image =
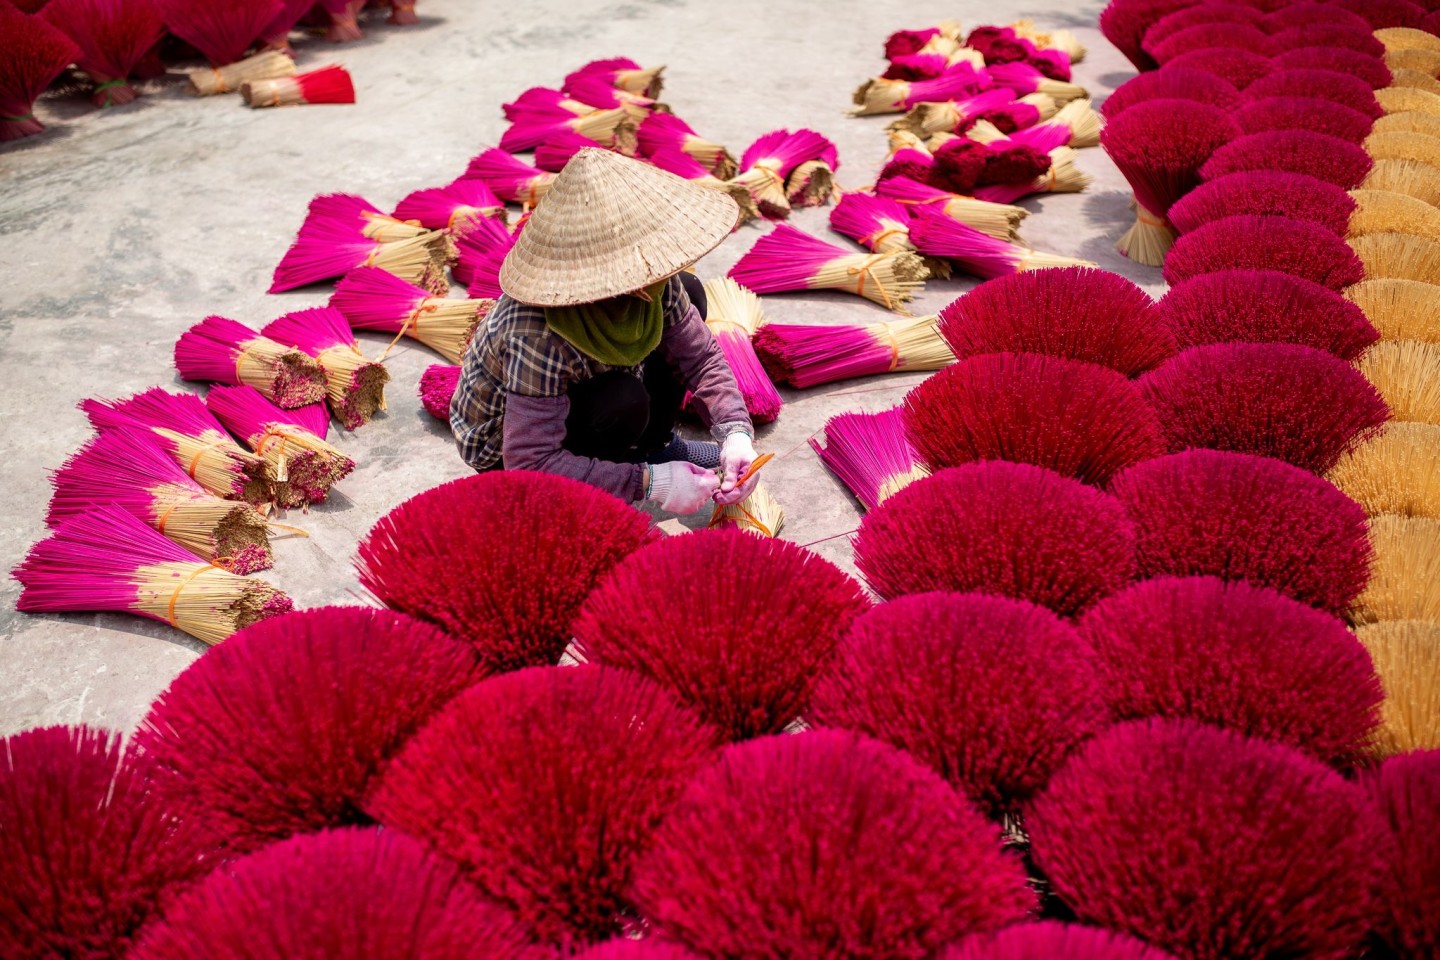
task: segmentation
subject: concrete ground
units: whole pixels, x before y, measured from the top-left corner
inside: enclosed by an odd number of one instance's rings
[[[812,4],[694,0],[538,0],[515,6],[480,0],[422,0],[422,25],[403,29],[372,21],[363,42],[335,48],[315,39],[300,45],[302,69],[338,61],[352,70],[359,94],[356,106],[247,111],[234,96],[195,100],[175,77],[149,84],[140,102],[101,113],[82,99],[47,99],[38,106],[47,133],[0,149],[0,358],[0,454],[9,494],[0,510],[0,570],[10,571],[43,533],[49,473],[90,435],[76,404],[87,396],[118,397],[155,385],[181,389],[170,359],[175,337],[203,316],[217,312],[257,327],[283,312],[324,302],[328,287],[267,296],[270,274],[316,192],[355,192],[387,209],[410,190],[447,182],[503,131],[499,105],[530,85],[557,85],[566,72],[593,58],[622,55],[667,66],[664,99],[700,132],[739,151],[757,135],[778,127],[814,127],[837,141],[844,187],[870,184],[886,153],[885,117],[846,118],[850,93],[861,80],[882,70],[881,41],[892,30],[958,17],[967,27],[1031,16],[1042,27],[1072,28],[1090,50],[1075,74],[1099,100],[1132,72],[1093,27],[1102,3],[935,0],[834,0]],[[0,735],[43,724],[83,722],[127,730],[203,645],[159,623],[119,614],[28,616],[13,611],[18,585],[0,583]],[[335,441],[360,464],[325,505],[287,517],[311,536],[277,542],[275,569],[266,574],[304,606],[362,602],[351,564],[356,542],[385,511],[430,486],[466,474],[445,430],[419,407],[415,387],[422,369],[438,358],[410,340],[392,354],[389,414]],[[920,374],[842,383],[802,393],[787,391],[781,419],[760,433],[758,448],[784,455],[767,469],[767,483],[789,514],[783,536],[805,544],[853,531],[860,517],[856,503],[804,444],[834,413],[895,405]],[[1161,292],[1159,272],[1134,266],[1110,248],[1129,220],[1124,181],[1097,148],[1079,161],[1096,179],[1088,193],[1031,200],[1023,234],[1036,247],[1092,260]],[[857,323],[885,320],[885,310],[855,296],[819,292],[765,297],[772,322]],[[697,265],[701,277],[721,276],[767,227],[752,223]],[[932,282],[913,307],[932,313],[972,286],[973,281]],[[849,569],[849,541],[843,536],[816,545],[818,552]],[[828,210],[809,210],[792,218],[801,229],[825,234]],[[372,352],[389,338],[361,335]]]

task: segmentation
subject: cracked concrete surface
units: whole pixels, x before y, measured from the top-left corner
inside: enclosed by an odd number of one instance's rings
[[[355,192],[387,209],[412,189],[449,182],[481,148],[496,143],[505,125],[498,106],[530,85],[557,85],[566,72],[593,58],[622,55],[667,66],[664,100],[699,131],[738,152],[759,134],[778,127],[812,126],[837,141],[842,162],[838,180],[850,188],[871,182],[885,154],[884,117],[846,118],[850,93],[861,80],[882,70],[881,43],[890,31],[957,17],[968,27],[1030,16],[1042,27],[1069,27],[1090,50],[1075,76],[1099,99],[1133,73],[1093,26],[1102,3],[845,0],[816,4],[666,0],[495,3],[490,0],[423,0],[421,26],[397,29],[371,20],[365,41],[338,47],[313,38],[300,46],[302,69],[340,61],[352,71],[359,96],[357,105],[248,111],[232,96],[194,100],[177,77],[150,83],[137,103],[100,112],[83,99],[46,99],[38,109],[47,133],[0,148],[0,349],[6,375],[0,381],[0,453],[9,492],[0,524],[0,567],[9,572],[43,533],[49,473],[90,434],[76,403],[88,396],[118,397],[155,385],[183,389],[170,362],[175,337],[206,314],[218,313],[257,327],[283,312],[324,302],[328,287],[266,296],[270,274],[316,192]],[[126,731],[203,646],[159,623],[114,613],[31,617],[13,611],[19,585],[7,579],[0,587],[0,735],[42,724],[86,722]],[[421,371],[438,358],[409,340],[392,354],[389,414],[354,433],[332,431],[332,439],[360,464],[325,505],[287,517],[311,536],[276,542],[276,568],[266,573],[302,606],[361,602],[351,564],[356,542],[377,518],[410,495],[466,472],[443,428],[420,409],[415,389]],[[789,514],[783,536],[804,544],[852,531],[861,515],[855,502],[804,444],[836,412],[893,406],[921,374],[846,382],[802,393],[782,390],[787,405],[776,423],[760,431],[759,448],[785,455],[767,468],[767,484]],[[1096,180],[1087,193],[1028,200],[1024,236],[1035,247],[1085,258],[1132,277],[1158,295],[1160,273],[1128,263],[1110,248],[1130,217],[1124,181],[1097,148],[1078,161]],[[885,319],[883,308],[845,293],[767,295],[765,305],[772,322],[859,323]],[[723,274],[767,227],[752,223],[697,265],[702,278]],[[912,308],[932,313],[975,283],[963,278],[930,284]],[[849,568],[849,541],[842,536],[817,545],[816,551]],[[800,211],[792,222],[824,236],[828,209]],[[367,352],[378,352],[389,337],[362,333]]]

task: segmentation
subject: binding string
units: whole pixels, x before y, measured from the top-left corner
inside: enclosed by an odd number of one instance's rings
[[[900,352],[898,342],[893,329],[889,323],[882,323],[877,325],[888,344],[891,352],[891,358],[887,373],[898,369],[900,364]]]
[[[199,464],[203,457],[213,450],[231,443],[228,439],[220,439],[209,443],[203,446],[194,454],[187,468],[187,473],[190,478],[194,480]]]
[[[1163,217],[1159,217],[1148,211],[1143,205],[1136,203],[1136,210],[1137,222],[1145,225],[1168,230],[1172,229],[1167,219]]]
[[[891,299],[882,282],[873,273],[871,268],[889,254],[873,254],[864,258],[863,262],[857,265],[847,266],[846,271],[847,275],[857,277],[857,286],[854,292],[864,297],[865,279],[868,275],[874,281],[876,288],[880,294],[887,309],[894,309]]]
[[[417,335],[421,313],[433,313],[438,311],[440,304],[433,302],[438,298],[428,297],[422,299],[413,311],[409,314],[392,340],[377,358],[377,362],[383,362],[388,356],[392,350],[413,324]]]
[[[195,579],[203,574],[216,570],[229,574],[233,558],[229,557],[220,557],[202,566],[198,567],[181,581],[175,588],[168,602],[166,620],[173,627],[178,628],[176,613],[176,607],[182,591]]]
[[[888,238],[895,235],[905,235],[908,239],[909,231],[907,226],[894,226],[881,229],[867,236],[861,240],[862,244],[877,253],[888,252],[879,250],[880,245]]]

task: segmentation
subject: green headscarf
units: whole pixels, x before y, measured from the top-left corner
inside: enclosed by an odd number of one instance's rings
[[[661,281],[645,289],[649,300],[633,295],[624,295],[595,302],[565,307],[545,307],[546,326],[589,357],[609,366],[626,367],[637,365],[659,346],[663,331],[663,312],[662,295],[667,281]]]

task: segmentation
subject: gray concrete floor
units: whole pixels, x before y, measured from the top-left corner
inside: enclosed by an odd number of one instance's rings
[[[494,2],[490,0],[423,0],[420,27],[371,26],[364,42],[335,48],[315,39],[300,45],[301,69],[341,61],[356,77],[357,105],[246,111],[234,96],[192,100],[177,80],[152,82],[140,102],[101,113],[82,100],[45,100],[38,109],[48,133],[0,149],[0,411],[0,456],[8,495],[0,509],[0,570],[10,571],[42,534],[50,471],[90,435],[76,404],[87,396],[117,397],[155,385],[177,387],[170,351],[178,334],[209,312],[258,326],[283,312],[324,302],[328,288],[266,296],[270,274],[316,192],[354,191],[387,208],[412,189],[448,182],[504,129],[499,104],[531,85],[557,85],[566,72],[593,58],[621,55],[668,65],[664,99],[700,132],[739,151],[757,135],[778,127],[813,126],[838,142],[843,186],[871,183],[885,153],[884,117],[849,119],[844,114],[854,86],[883,68],[881,42],[890,31],[957,17],[968,27],[1032,16],[1040,26],[1073,28],[1091,52],[1075,73],[1099,100],[1132,72],[1093,27],[1102,3],[931,0],[828,0],[824,3],[680,0]],[[0,735],[41,724],[87,722],[126,731],[141,718],[150,700],[204,648],[155,621],[115,614],[34,617],[15,613],[16,583],[0,583]],[[389,414],[356,432],[333,434],[360,466],[323,507],[288,517],[311,536],[278,542],[272,579],[304,606],[360,602],[351,563],[356,542],[379,516],[413,494],[466,472],[445,431],[420,408],[414,391],[421,371],[438,358],[415,344],[392,353]],[[784,536],[802,544],[854,530],[858,506],[803,442],[837,412],[893,406],[920,377],[911,375],[849,382],[803,393],[788,392],[779,422],[761,431],[758,447],[785,455],[767,469],[768,486],[788,511]],[[1157,271],[1137,268],[1110,249],[1129,219],[1124,181],[1097,148],[1079,161],[1097,180],[1088,193],[1032,200],[1023,232],[1032,246],[1089,259],[1130,276],[1158,295],[1163,286]],[[766,311],[774,322],[857,323],[886,319],[885,310],[851,295],[819,293],[766,296]],[[697,266],[701,277],[722,275],[767,227],[751,224]],[[933,313],[974,283],[932,282],[913,309]],[[849,569],[849,542],[843,537],[817,545],[818,552]],[[810,210],[793,218],[800,228],[825,234],[827,210]],[[363,335],[373,351],[387,338]]]

